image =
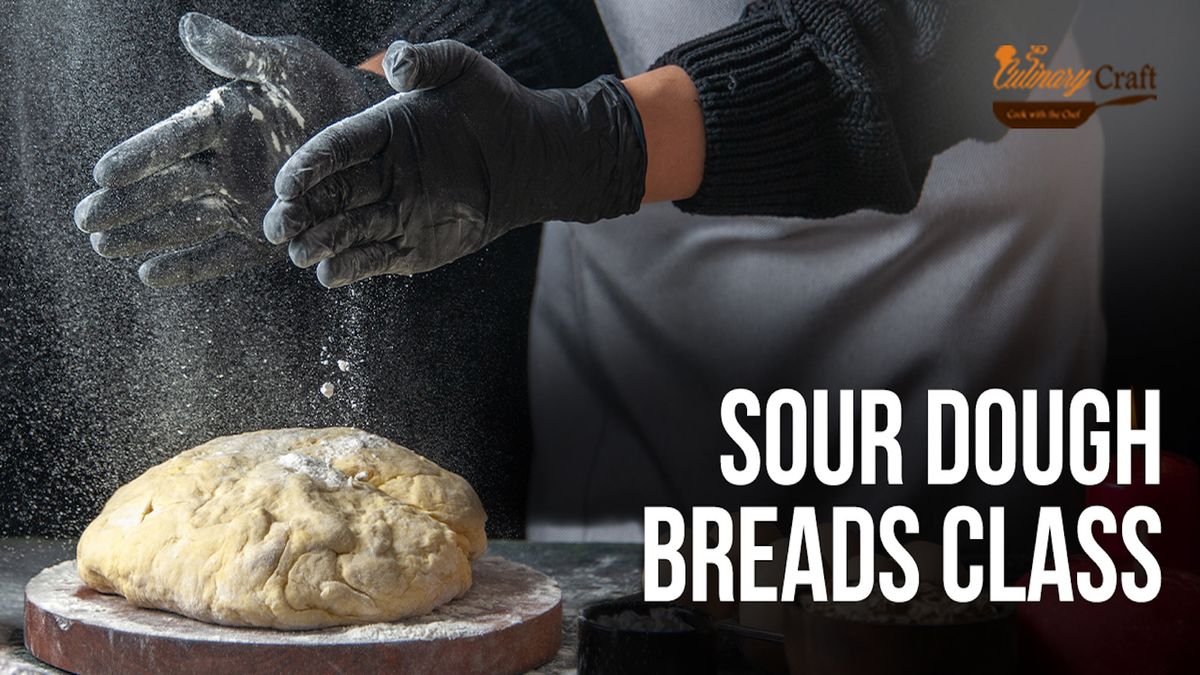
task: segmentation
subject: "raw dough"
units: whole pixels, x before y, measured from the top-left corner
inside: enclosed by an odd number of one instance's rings
[[[121,594],[136,605],[164,609],[205,621],[229,625],[301,629],[394,620],[422,614],[467,592],[471,583],[471,561],[486,550],[485,514],[476,493],[463,478],[386,439],[352,428],[267,430],[214,439],[154,467],[116,491],[78,541],[78,569],[83,582],[101,592]]]

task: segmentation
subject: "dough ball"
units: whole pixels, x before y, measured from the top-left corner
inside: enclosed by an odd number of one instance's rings
[[[99,592],[120,594],[136,605],[167,610],[203,621],[228,625],[297,629],[388,621],[419,615],[466,593],[471,584],[471,561],[486,550],[485,514],[476,493],[463,478],[384,438],[351,428],[267,430],[214,439],[153,467],[116,491],[80,538],[76,561],[82,581]]]

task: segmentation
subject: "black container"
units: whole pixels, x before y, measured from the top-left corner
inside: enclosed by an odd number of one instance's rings
[[[638,598],[623,598],[591,604],[582,610],[577,622],[579,643],[578,650],[578,675],[706,675],[716,673],[717,657],[717,635],[709,619],[704,615],[692,610],[662,603],[648,603]],[[657,607],[672,609],[673,613],[689,625],[687,630],[654,631],[606,626],[596,621],[599,617],[618,614],[629,609],[644,614]]]
[[[790,672],[796,675],[1006,675],[1019,672],[1017,661],[1015,608],[1010,605],[997,605],[998,613],[992,617],[940,624],[891,624],[827,616],[797,603],[789,606],[785,626],[785,645]]]

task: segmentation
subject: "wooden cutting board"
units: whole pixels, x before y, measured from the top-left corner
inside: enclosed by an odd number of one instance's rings
[[[46,569],[31,580],[25,590],[25,639],[28,650],[42,661],[72,672],[88,674],[163,673],[178,675],[189,673],[261,672],[308,673],[332,672],[451,673],[517,673],[532,669],[554,657],[560,646],[562,618],[561,591],[553,580],[532,568],[497,557],[486,557],[474,563],[473,586],[466,595],[422,617],[399,622],[298,632],[228,627],[205,623],[167,612],[135,607],[119,596],[100,594],[83,585],[71,560]]]

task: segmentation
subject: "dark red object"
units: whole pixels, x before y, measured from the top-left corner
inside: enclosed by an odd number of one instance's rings
[[[1048,600],[1019,605],[1021,672],[1063,675],[1125,675],[1131,673],[1154,673],[1159,675],[1192,674],[1200,664],[1200,576],[1179,570],[1163,569],[1161,590],[1155,600],[1142,604],[1129,601],[1119,589],[1110,601],[1094,604],[1078,599],[1073,602],[1059,602],[1055,591],[1050,591]],[[1071,556],[1071,571],[1096,571],[1096,567],[1086,555]]]
[[[1107,506],[1114,514],[1119,525],[1124,514],[1131,506],[1144,505],[1155,509],[1162,521],[1162,533],[1142,539],[1162,567],[1184,570],[1200,574],[1200,467],[1188,459],[1175,454],[1162,452],[1160,462],[1160,483],[1156,485],[1145,485],[1143,451],[1134,450],[1130,485],[1117,485],[1115,463],[1104,483],[1087,488],[1086,504]],[[1116,561],[1128,560],[1129,556],[1120,534],[1102,534],[1097,529],[1096,540]]]

